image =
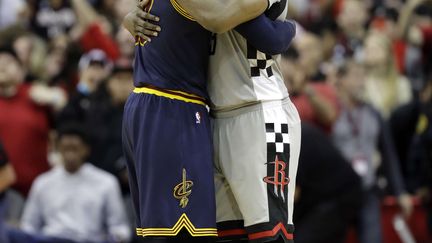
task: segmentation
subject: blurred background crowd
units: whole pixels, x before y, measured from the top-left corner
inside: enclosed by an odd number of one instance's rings
[[[378,243],[396,243],[403,239],[421,243],[432,242],[432,99],[432,0],[289,0],[289,16],[299,23],[297,36],[289,51],[283,54],[280,63],[290,95],[302,118],[302,148],[298,174],[295,217],[297,243],[341,242]],[[0,219],[0,242],[31,242],[29,236],[42,242],[138,242],[133,236],[133,219],[125,164],[122,157],[121,130],[123,106],[132,88],[132,64],[134,52],[134,39],[121,25],[123,17],[136,6],[135,0],[0,0]]]

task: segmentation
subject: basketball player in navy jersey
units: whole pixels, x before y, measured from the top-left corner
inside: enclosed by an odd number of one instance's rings
[[[208,106],[209,101],[206,84],[209,53],[211,49],[212,34],[200,25],[217,32],[233,27],[264,12],[270,3],[265,0],[239,0],[214,1],[213,9],[226,9],[222,13],[201,19],[199,24],[174,0],[154,0],[145,5],[145,11],[160,17],[159,25],[162,29],[155,42],[143,35],[137,35],[134,74],[135,89],[129,98],[125,108],[123,131],[123,141],[130,179],[130,183],[137,220],[137,235],[147,237],[145,242],[193,242],[193,237],[199,237],[196,242],[206,242],[217,236],[216,224],[211,132],[208,115]],[[252,34],[256,28],[270,28],[279,35],[278,41],[273,43],[285,50],[296,32],[290,23],[274,22],[266,18],[259,17],[241,26],[240,31],[246,37],[260,39]],[[156,19],[148,14],[149,18]]]

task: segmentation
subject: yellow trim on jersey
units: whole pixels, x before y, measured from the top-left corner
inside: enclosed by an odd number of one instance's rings
[[[170,0],[171,3],[174,8],[179,14],[188,19],[192,21],[197,21],[193,18],[194,17],[190,15],[180,4],[178,4],[176,0]]]
[[[156,0],[151,0],[151,1],[150,5],[148,9],[148,13],[150,13],[150,11],[151,11],[154,4],[154,1]]]
[[[135,233],[139,236],[176,236],[180,232],[183,227],[190,233],[190,235],[195,237],[202,236],[217,236],[217,228],[195,228],[195,227],[185,213],[183,213],[175,225],[171,228],[137,228]]]
[[[201,99],[203,98],[197,95],[184,92],[175,90],[169,90],[167,91],[173,92],[184,95],[200,99]]]
[[[179,95],[163,92],[163,91],[145,87],[140,87],[142,88],[136,88],[132,91],[135,93],[143,93],[150,94],[167,98],[177,100],[183,101],[185,102],[197,104],[206,106],[206,102],[199,100],[191,99],[181,96],[181,94],[193,97],[200,98],[200,97],[195,95],[186,93],[184,92],[171,90],[167,90],[167,91],[172,92],[179,94]]]

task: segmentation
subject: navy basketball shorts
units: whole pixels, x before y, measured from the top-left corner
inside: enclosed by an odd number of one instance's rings
[[[182,92],[152,88],[136,88],[130,96],[125,106],[123,125],[123,146],[128,170],[130,186],[136,215],[137,235],[145,237],[170,237],[177,236],[180,231],[185,230],[193,237],[208,237],[217,236],[214,182],[213,175],[213,161],[211,128],[207,108],[202,99]]]

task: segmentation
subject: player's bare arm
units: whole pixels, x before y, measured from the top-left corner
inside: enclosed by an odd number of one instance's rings
[[[279,2],[279,0],[177,0],[181,6],[201,24],[205,28],[215,33],[222,33],[234,28],[240,24],[248,21],[260,15],[270,6],[275,2]]]
[[[286,23],[279,21],[273,21],[262,15],[239,26],[235,29],[246,38],[250,40],[257,49],[265,53],[272,54],[277,54],[281,53],[287,49],[292,39],[295,35],[295,24],[292,22]],[[151,23],[149,21],[157,22],[159,18],[144,11],[143,7],[147,4],[148,0],[142,1],[123,19],[123,26],[134,36],[139,36],[145,40],[151,41],[151,38],[157,36],[159,31],[161,30],[159,26]],[[279,0],[267,1],[259,0],[268,6]],[[214,25],[221,25],[221,21],[215,21]],[[220,1],[208,0],[210,1],[204,0],[208,2],[218,2]],[[248,18],[245,14],[243,18]],[[187,1],[195,1],[193,0],[184,0]],[[262,38],[262,41],[258,40]]]

